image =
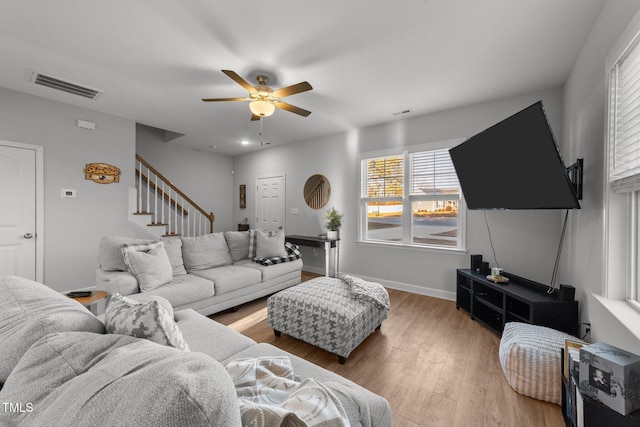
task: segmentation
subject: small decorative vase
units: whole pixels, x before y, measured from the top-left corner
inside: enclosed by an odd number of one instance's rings
[[[327,239],[331,240],[335,240],[338,239],[338,230],[327,230]]]

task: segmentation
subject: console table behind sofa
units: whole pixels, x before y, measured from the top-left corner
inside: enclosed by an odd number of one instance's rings
[[[334,266],[334,277],[338,277],[339,263],[339,243],[340,239],[330,239],[313,236],[291,235],[285,236],[285,240],[294,244],[302,246],[324,248],[325,252],[325,275],[329,278],[330,258],[330,253],[333,248]]]

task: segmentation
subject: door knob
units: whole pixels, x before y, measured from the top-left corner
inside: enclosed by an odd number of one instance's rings
[[[23,237],[26,239],[30,239],[34,236],[30,233],[26,233]]]

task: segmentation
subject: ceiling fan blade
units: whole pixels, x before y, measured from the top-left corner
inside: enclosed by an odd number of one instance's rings
[[[313,89],[311,85],[305,81],[300,83],[290,86],[273,91],[273,95],[277,98],[281,98]]]
[[[281,101],[277,101],[273,103],[277,108],[285,110],[305,117],[309,116],[312,112],[292,105]]]
[[[235,72],[230,70],[221,70],[222,72],[232,79],[237,83],[247,90],[247,91],[251,93],[256,91],[255,88]]]
[[[252,113],[251,120],[252,121],[257,121],[261,119],[261,116],[260,116],[253,114]]]
[[[252,98],[248,98],[244,97],[246,98],[208,98],[202,99],[202,101],[207,102],[211,102],[230,101],[244,101],[249,100]]]

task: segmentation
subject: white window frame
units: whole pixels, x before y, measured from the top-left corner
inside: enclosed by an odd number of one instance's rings
[[[640,257],[639,253],[640,239],[638,233],[640,229],[640,173],[633,174],[620,169],[615,163],[615,146],[618,139],[616,109],[612,106],[620,95],[618,88],[618,64],[626,59],[630,51],[640,52],[640,12],[632,21],[611,51],[606,61],[606,67],[609,89],[607,101],[607,113],[605,155],[604,203],[605,241],[604,253],[605,259],[604,285],[602,291],[602,296],[616,300],[625,300],[635,309],[640,311]],[[640,136],[637,143],[640,147]],[[620,176],[624,177],[621,181]]]
[[[467,210],[465,201],[461,190],[458,194],[458,246],[419,244],[412,242],[412,202],[423,200],[451,200],[456,195],[410,195],[410,154],[415,153],[441,150],[451,148],[462,143],[465,139],[453,139],[440,142],[372,152],[361,153],[359,157],[358,186],[358,195],[359,229],[358,242],[362,244],[423,250],[466,253],[466,218]],[[370,159],[390,156],[404,156],[404,187],[402,197],[388,197],[370,198],[362,197],[362,176],[363,161]],[[402,242],[396,242],[366,239],[367,226],[367,214],[366,203],[372,201],[380,202],[389,201],[402,201],[403,219]]]

